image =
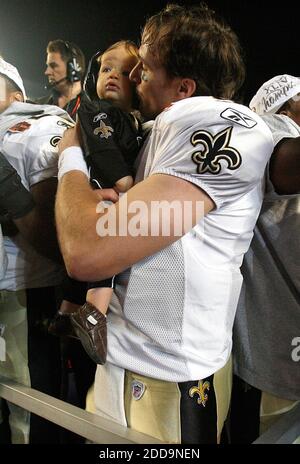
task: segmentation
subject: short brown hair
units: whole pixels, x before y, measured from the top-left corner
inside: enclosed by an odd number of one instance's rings
[[[50,41],[47,46],[47,53],[60,53],[62,60],[66,63],[71,60],[75,57],[78,64],[80,68],[79,72],[82,78],[85,73],[85,57],[82,51],[75,43],[67,41],[60,39],[55,39],[57,40]]]
[[[148,19],[142,33],[142,43],[147,44],[155,59],[163,66],[170,77],[186,77],[195,80],[196,90],[194,95],[211,96],[218,98],[231,99],[235,98],[245,79],[245,68],[240,44],[236,35],[223,19],[218,17],[204,2],[198,6],[188,7],[171,4],[166,6],[162,11]]]

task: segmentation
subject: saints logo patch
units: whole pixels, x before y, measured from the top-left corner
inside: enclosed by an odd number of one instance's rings
[[[208,400],[208,394],[205,392],[210,390],[210,382],[206,381],[204,383],[201,379],[198,383],[197,387],[195,386],[189,389],[189,395],[191,398],[195,395],[197,395],[198,396],[197,401],[198,404],[203,406],[204,407],[205,407]]]
[[[98,127],[94,130],[94,134],[96,135],[100,134],[100,138],[104,138],[108,139],[112,134],[113,131],[114,133],[114,129],[110,126],[106,125],[103,121],[104,120],[100,120],[100,126]]]
[[[203,148],[197,151],[192,154],[192,160],[197,166],[197,173],[202,174],[208,172],[212,174],[219,174],[222,166],[220,162],[222,160],[226,161],[228,169],[233,170],[237,169],[241,164],[242,161],[240,153],[234,148],[229,146],[232,132],[232,127],[229,127],[215,135],[203,130],[200,130],[193,133],[190,140],[192,145],[196,146],[200,144]]]

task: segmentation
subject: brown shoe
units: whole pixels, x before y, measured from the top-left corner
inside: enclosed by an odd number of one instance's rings
[[[107,353],[107,337],[106,316],[99,311],[93,304],[87,302],[74,313],[72,313],[70,317],[72,325],[84,348],[87,353],[94,362],[98,364],[105,364]]]

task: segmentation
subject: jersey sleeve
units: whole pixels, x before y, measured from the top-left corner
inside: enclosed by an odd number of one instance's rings
[[[266,126],[257,124],[251,129],[242,127],[221,119],[216,113],[210,114],[203,114],[203,110],[199,110],[196,114],[196,118],[191,116],[178,120],[168,111],[157,120],[152,131],[152,150],[155,154],[149,175],[160,173],[179,177],[196,185],[208,194],[218,208],[238,198],[248,192],[262,177],[268,159],[272,151],[273,144],[271,135]],[[250,142],[253,146],[250,151]]]
[[[47,118],[48,121],[43,120],[39,128],[36,127],[32,134],[29,135],[24,146],[24,158],[27,180],[29,188],[35,184],[51,177],[57,176],[58,170],[58,144],[62,136],[66,126],[59,124],[60,119],[55,116],[51,116]]]
[[[300,136],[300,129],[298,125],[290,118],[288,116],[276,114],[269,115],[263,116],[263,119],[268,126],[272,133],[273,138],[274,142],[275,147],[279,142],[285,138],[294,138]]]

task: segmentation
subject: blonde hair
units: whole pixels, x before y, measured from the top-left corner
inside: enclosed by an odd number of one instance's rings
[[[98,56],[97,61],[100,67],[101,61],[104,54],[110,51],[120,47],[123,46],[129,54],[137,58],[137,62],[139,58],[138,53],[138,47],[133,41],[129,40],[121,40],[117,42],[108,47],[102,54]]]

